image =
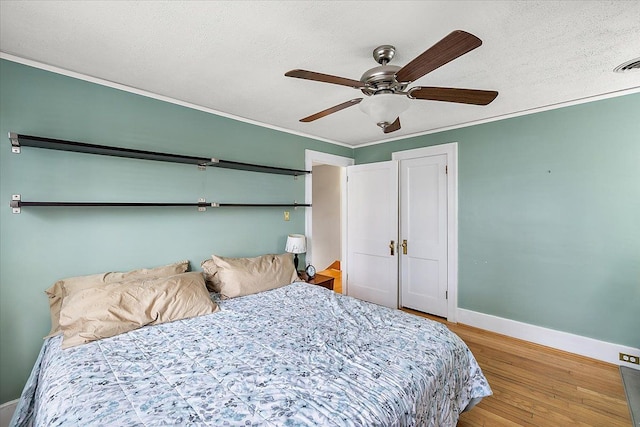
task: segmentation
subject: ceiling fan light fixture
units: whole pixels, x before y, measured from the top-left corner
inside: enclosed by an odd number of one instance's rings
[[[393,123],[399,115],[409,107],[409,100],[404,96],[399,96],[392,93],[381,93],[366,97],[359,104],[359,109],[372,118],[375,124],[383,128]]]

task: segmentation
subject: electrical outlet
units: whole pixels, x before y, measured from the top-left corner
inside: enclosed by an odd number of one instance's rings
[[[288,211],[284,211],[284,221],[289,221],[290,219],[290,212]]]
[[[640,357],[623,353],[619,353],[619,360],[629,363],[636,364],[640,364]]]

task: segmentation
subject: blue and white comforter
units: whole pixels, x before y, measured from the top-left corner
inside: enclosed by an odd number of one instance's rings
[[[491,391],[475,359],[463,341],[439,323],[337,294],[320,287],[299,282],[279,289],[220,302],[221,311],[208,315],[140,329],[111,338],[64,350],[60,349],[61,338],[57,336],[45,342],[12,421],[15,425],[64,426],[240,425],[245,426],[455,426],[460,413],[472,399],[490,395]]]

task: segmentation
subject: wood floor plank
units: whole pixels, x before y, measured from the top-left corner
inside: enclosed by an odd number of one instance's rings
[[[452,324],[443,319],[404,308],[404,311],[444,323],[467,343],[485,374],[494,394],[482,400],[476,407],[460,416],[458,427],[545,426],[553,427],[578,426],[631,427],[631,420],[618,367],[614,365],[461,324]]]
[[[614,421],[624,422],[625,418],[620,418],[619,414],[625,414],[627,410],[626,402],[586,390],[578,388],[578,392],[582,395],[574,399],[558,399],[555,392],[549,392],[540,388],[523,385],[509,379],[493,376],[491,378],[491,384],[495,390],[509,390],[515,393],[520,400],[512,398],[507,399],[515,405],[520,406],[525,405],[525,409],[535,412],[537,407],[553,407],[555,411],[567,414],[569,414],[575,411],[575,405],[584,405],[591,408],[589,415],[590,418],[601,423],[605,423],[609,420]],[[504,397],[510,397],[505,392]]]
[[[485,407],[477,406],[470,411],[462,414],[458,423],[458,427],[465,427],[473,425],[489,426],[494,427],[506,427],[533,426],[534,424],[528,424],[517,423],[504,418],[490,409],[485,409]]]

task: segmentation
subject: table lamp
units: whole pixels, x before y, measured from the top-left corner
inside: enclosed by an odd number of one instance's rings
[[[286,252],[294,254],[294,265],[297,272],[298,269],[298,254],[306,252],[306,239],[304,235],[298,234],[288,234],[285,250]]]

